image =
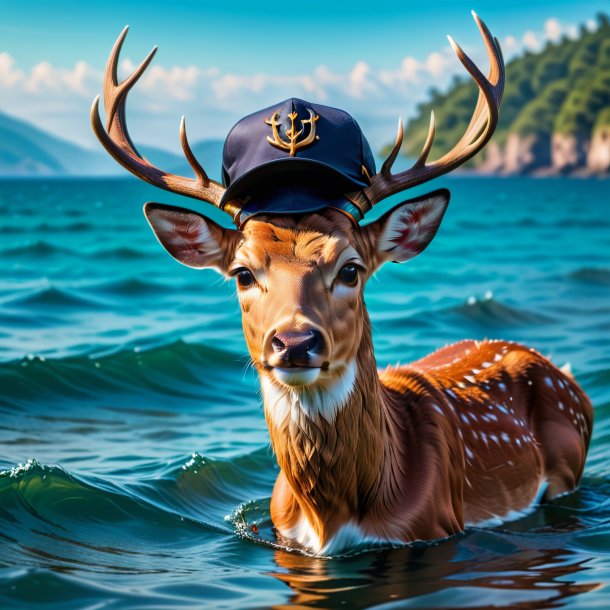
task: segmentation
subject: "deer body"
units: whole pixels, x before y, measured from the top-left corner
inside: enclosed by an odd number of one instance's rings
[[[271,505],[272,520],[281,534],[321,554],[331,554],[366,540],[396,542],[442,538],[463,530],[466,525],[494,523],[532,505],[546,483],[546,498],[574,489],[580,479],[591,432],[592,414],[590,403],[577,384],[536,352],[517,344],[497,341],[465,341],[440,350],[410,366],[388,368],[378,374],[368,345],[358,360],[359,372],[341,407],[327,420],[323,407],[316,415],[303,411],[301,392],[276,392],[263,389],[268,424],[281,471],[274,489]]]
[[[514,343],[466,341],[444,348],[410,365],[377,372],[369,320],[364,301],[364,284],[386,261],[404,262],[420,254],[435,236],[449,202],[449,192],[443,189],[397,205],[371,224],[359,225],[365,213],[379,201],[454,169],[475,155],[490,139],[497,124],[505,74],[499,43],[475,14],[491,62],[488,78],[450,38],[457,56],[479,87],[479,97],[470,124],[454,148],[434,162],[427,162],[435,132],[433,115],[423,150],[413,167],[394,175],[390,171],[402,145],[402,124],[393,148],[378,174],[367,142],[353,118],[336,109],[293,99],[242,119],[228,135],[223,154],[223,174],[226,187],[210,179],[192,153],[182,121],[181,142],[196,179],[167,174],[142,157],[134,147],[125,124],[126,95],[150,63],[154,50],[122,84],[117,81],[118,58],[127,30],[118,39],[108,61],[104,82],[105,129],[100,118],[97,98],[92,107],[92,127],[107,151],[130,172],[158,187],[207,202],[231,214],[237,229],[228,229],[193,211],[154,203],[145,204],[145,215],[160,243],[180,263],[195,268],[211,268],[236,279],[244,333],[253,364],[260,375],[266,420],[280,469],[271,500],[272,519],[280,536],[295,540],[316,553],[330,554],[365,540],[400,542],[447,537],[466,527],[527,509],[545,483],[545,500],[572,490],[579,484],[592,430],[592,405],[574,380],[535,351]]]
[[[332,210],[300,217],[260,217],[249,220],[242,232],[222,230],[190,212],[182,218],[166,206],[149,205],[147,215],[161,242],[179,260],[224,266],[237,276],[244,332],[252,360],[259,374],[270,437],[281,470],[271,500],[271,516],[279,535],[295,540],[316,553],[335,553],[359,540],[402,542],[440,538],[462,531],[466,525],[488,522],[527,508],[535,500],[544,482],[546,499],[576,488],[582,473],[592,427],[592,405],[574,380],[533,350],[514,343],[494,341],[466,341],[444,348],[410,365],[377,372],[369,320],[363,297],[364,282],[386,258],[407,259],[423,249],[435,232],[448,200],[444,190],[398,208],[366,227],[355,227],[342,213]]]

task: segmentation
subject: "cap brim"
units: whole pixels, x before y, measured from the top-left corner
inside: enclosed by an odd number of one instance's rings
[[[235,223],[240,229],[247,220],[255,216],[266,215],[298,215],[311,213],[330,208],[338,210],[346,214],[356,223],[363,218],[362,212],[344,194],[341,190],[332,190],[320,184],[307,183],[302,180],[297,180],[293,175],[276,173],[274,182],[269,186],[259,186],[254,195],[249,195],[242,198],[233,213]]]
[[[277,159],[261,165],[242,175],[227,187],[220,203],[220,207],[232,200],[255,195],[257,190],[273,187],[273,182],[269,179],[279,175],[285,180],[287,175],[294,174],[296,183],[304,176],[310,178],[317,176],[319,180],[312,184],[321,187],[327,187],[331,193],[337,194],[361,189],[369,185],[368,181],[364,175],[360,182],[323,162],[295,157]]]

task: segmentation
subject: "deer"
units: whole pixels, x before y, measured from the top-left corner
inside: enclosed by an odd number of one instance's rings
[[[112,48],[104,76],[105,128],[99,115],[99,95],[91,109],[92,127],[106,150],[131,173],[157,187],[214,205],[232,216],[236,228],[227,228],[196,211],[152,202],[144,205],[145,216],[160,244],[177,262],[195,269],[212,269],[235,281],[247,348],[260,380],[264,413],[279,470],[270,501],[271,518],[278,538],[300,546],[303,551],[327,557],[363,543],[398,544],[448,538],[471,526],[495,523],[576,489],[581,478],[592,432],[593,412],[591,402],[568,370],[559,369],[534,348],[503,340],[466,340],[442,348],[415,362],[378,371],[364,293],[366,283],[385,262],[406,262],[421,253],[436,235],[450,200],[445,188],[399,203],[372,222],[361,225],[355,215],[335,206],[295,214],[264,211],[243,217],[244,200],[225,196],[228,188],[209,178],[190,148],[183,118],[180,129],[182,147],[196,177],[188,178],[162,171],[139,154],[128,134],[125,111],[127,94],[151,62],[156,47],[125,81],[118,83],[117,63],[127,28]],[[351,207],[365,213],[380,201],[453,170],[477,154],[490,139],[497,125],[506,72],[499,43],[474,13],[491,64],[488,77],[449,36],[454,52],[478,86],[478,99],[469,124],[456,146],[435,161],[427,161],[435,133],[434,113],[421,154],[411,167],[396,174],[391,171],[403,143],[402,121],[393,148],[377,174],[366,176],[367,186],[343,195]],[[277,132],[269,143],[284,146],[286,155],[296,155],[294,142],[282,145]],[[266,122],[275,130],[280,121],[276,113]],[[291,134],[298,139],[293,112]],[[313,130],[317,120],[312,112],[308,121]],[[316,145],[310,131],[308,145]]]

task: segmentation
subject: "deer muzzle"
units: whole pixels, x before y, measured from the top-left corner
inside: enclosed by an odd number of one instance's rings
[[[328,367],[327,352],[327,343],[322,333],[316,329],[310,328],[305,330],[292,330],[270,333],[265,346],[265,359],[267,367],[276,379],[285,385],[294,386],[307,385],[316,381],[321,371]]]

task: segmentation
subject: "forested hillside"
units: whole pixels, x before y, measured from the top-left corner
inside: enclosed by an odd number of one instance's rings
[[[595,32],[582,27],[578,39],[563,39],[556,44],[550,43],[539,53],[528,52],[507,64],[506,83],[499,125],[493,140],[469,165],[482,171],[508,173],[608,173],[610,169],[610,23],[607,16],[599,14]],[[430,100],[419,106],[417,114],[406,127],[404,155],[417,157],[427,134],[430,111],[434,108],[437,124],[435,143],[430,158],[442,155],[458,141],[470,120],[477,94],[473,81],[458,79],[445,95],[432,90]]]

